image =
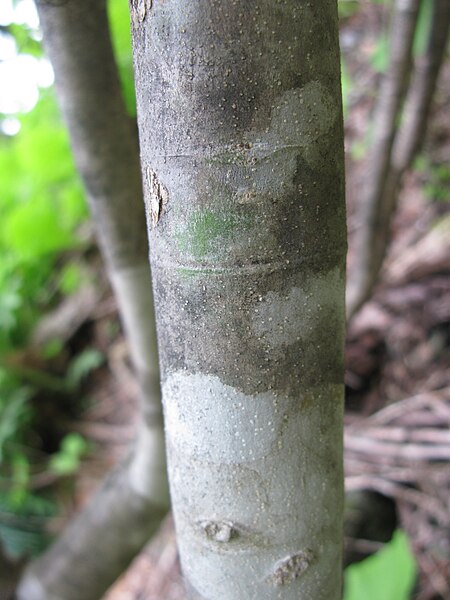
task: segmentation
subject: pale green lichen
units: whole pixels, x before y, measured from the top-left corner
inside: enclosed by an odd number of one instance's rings
[[[289,90],[283,93],[272,113],[271,128],[274,146],[298,146],[306,149],[320,137],[327,134],[333,126],[340,112],[336,106],[336,101],[323,83],[312,81],[302,87]]]
[[[231,240],[236,234],[242,234],[249,226],[248,219],[235,215],[229,215],[207,209],[199,209],[190,218],[187,225],[183,230],[179,230],[176,235],[179,249],[184,253],[188,253],[197,260],[202,260],[209,257],[211,258],[218,257],[223,253],[227,251],[227,242]]]

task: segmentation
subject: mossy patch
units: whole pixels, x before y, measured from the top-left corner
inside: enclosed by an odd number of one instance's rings
[[[227,215],[207,209],[202,209],[196,211],[192,214],[186,227],[178,232],[176,236],[179,248],[183,253],[187,253],[197,260],[211,259],[219,257],[223,254],[228,252],[228,244],[233,238],[249,228],[249,223],[248,218],[237,215]]]

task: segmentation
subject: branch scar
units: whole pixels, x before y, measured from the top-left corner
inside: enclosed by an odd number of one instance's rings
[[[266,578],[266,582],[278,586],[289,584],[302,575],[309,567],[313,558],[312,553],[309,551],[301,551],[295,554],[286,557],[277,563],[274,570],[270,576]]]
[[[130,0],[130,6],[133,24],[136,29],[145,19],[147,12],[149,12],[152,7],[152,0]]]
[[[150,197],[147,203],[147,209],[148,217],[153,229],[157,225],[164,207],[168,203],[169,195],[167,189],[159,180],[154,170],[147,166],[146,172],[147,180],[149,187]]]

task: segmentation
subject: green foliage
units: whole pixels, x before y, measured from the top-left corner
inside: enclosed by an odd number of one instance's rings
[[[429,181],[424,186],[424,192],[427,198],[434,201],[448,203],[450,200],[450,166],[447,164],[433,165],[429,172]]]
[[[359,563],[353,564],[345,570],[345,591],[344,600],[409,600],[414,586],[417,572],[415,561],[408,544],[407,535],[402,531],[397,529],[392,539],[382,550]]]
[[[424,53],[428,43],[431,22],[433,9],[433,2],[422,2],[420,5],[419,15],[414,36],[413,49],[414,56],[419,56]],[[379,73],[386,73],[390,62],[390,47],[388,33],[387,31],[383,31],[378,39],[371,58],[371,64],[375,71]]]
[[[70,433],[62,439],[60,450],[52,456],[49,465],[50,470],[59,475],[69,475],[75,473],[79,468],[81,458],[88,452],[88,444],[82,436],[76,433]]]
[[[11,23],[7,28],[7,32],[14,38],[16,44],[17,50],[19,54],[26,54],[37,57],[41,57],[43,54],[42,47],[39,41],[32,35],[28,26],[24,24]]]
[[[424,194],[430,201],[448,203],[450,200],[450,167],[447,163],[435,164],[423,156],[421,156],[416,159],[414,166],[415,170],[422,175],[425,180],[423,187]]]
[[[9,348],[23,344],[41,309],[42,305],[50,301],[51,281],[55,275],[56,260],[62,251],[75,247],[78,243],[77,230],[88,214],[81,185],[75,173],[67,135],[59,117],[53,93],[46,91],[33,111],[20,117],[22,127],[20,133],[12,138],[0,137],[0,176],[4,191],[0,199],[0,251],[2,258],[0,269],[0,352],[4,352]]]
[[[20,284],[18,279],[12,276],[8,278],[8,269],[5,268],[5,265],[0,265],[0,282],[4,282],[8,284],[0,295],[0,331],[4,333],[11,329],[16,323],[15,311],[20,306],[21,302],[19,291]]]
[[[352,16],[360,10],[360,4],[359,0],[338,0],[338,13],[340,19],[344,19]]]
[[[52,339],[44,345],[44,346],[41,350],[41,354],[44,359],[50,359],[55,357],[59,355],[63,348],[63,344],[61,340],[57,339]]]
[[[81,382],[89,373],[103,364],[104,360],[103,354],[97,350],[93,349],[88,349],[79,354],[71,363],[68,370],[66,378],[66,384],[68,389],[73,390],[77,388]]]
[[[0,542],[5,553],[14,560],[27,556],[34,556],[43,551],[50,541],[50,537],[47,531],[47,521],[56,514],[57,510],[56,504],[50,499],[31,493],[27,493],[19,504],[11,499],[11,495],[0,494]]]
[[[69,295],[77,291],[86,280],[86,277],[82,269],[79,264],[75,263],[67,263],[62,269],[60,274],[59,283],[59,290],[65,295]]]
[[[344,118],[346,118],[348,113],[349,105],[349,98],[353,83],[347,69],[344,57],[345,56],[341,55],[341,82],[343,105],[343,110]]]
[[[389,65],[390,55],[390,50],[389,39],[387,33],[383,32],[378,39],[371,57],[371,63],[374,70],[378,73],[385,73]]]
[[[136,103],[134,82],[131,43],[130,20],[128,3],[121,0],[108,0],[108,13],[113,46],[122,86],[123,93],[128,113],[132,116],[136,116]]]
[[[7,453],[7,444],[13,440],[16,442],[22,438],[24,429],[27,427],[31,416],[28,403],[31,393],[31,388],[22,385],[12,376],[1,368],[0,376],[0,465],[3,461]]]
[[[423,55],[426,49],[428,42],[433,10],[433,2],[422,2],[420,5],[418,20],[414,37],[413,50],[414,56],[419,56]]]
[[[10,464],[11,469],[10,480],[10,488],[8,494],[8,501],[11,509],[20,511],[24,505],[26,505],[30,494],[28,487],[30,476],[30,464],[26,455],[18,450],[12,453]]]
[[[0,355],[3,365],[9,362],[3,357],[13,355],[27,343],[30,332],[42,313],[62,295],[73,293],[83,281],[79,266],[61,258],[63,254],[78,247],[82,243],[78,231],[88,216],[83,189],[74,167],[67,132],[60,117],[53,90],[41,90],[39,102],[31,112],[15,115],[21,126],[19,133],[11,137],[0,134],[0,179],[3,185],[0,200]],[[54,383],[58,391],[67,391],[67,383],[49,374],[22,367],[13,369],[0,368],[0,476],[4,481],[0,490],[6,486],[7,493],[0,496],[0,513],[4,509],[18,516],[21,512],[33,514],[39,509],[39,497],[30,492],[30,474],[36,467],[34,454],[29,446],[34,438],[31,433],[34,414],[30,399],[35,391],[21,380],[32,381],[34,385]],[[40,57],[43,51],[34,33],[25,25],[10,24],[7,33],[13,35],[18,51]],[[82,453],[81,446],[69,438],[55,462],[60,470],[72,473]],[[8,537],[6,544],[15,553],[25,542],[16,526],[8,521],[8,526],[0,527],[0,537]],[[55,357],[61,350],[61,342],[55,340],[42,351],[45,358]],[[71,382],[76,386],[91,367],[84,365],[75,369]],[[49,468],[46,456],[39,456],[41,471]]]
[[[10,212],[3,226],[3,240],[5,244],[19,259],[28,260],[38,259],[42,256],[60,252],[74,245],[74,239],[70,232],[64,229],[58,216],[47,197],[43,196],[35,196],[25,204],[18,206]]]

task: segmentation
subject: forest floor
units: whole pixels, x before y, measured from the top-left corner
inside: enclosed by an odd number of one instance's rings
[[[392,241],[379,282],[371,298],[349,325],[346,352],[346,482],[348,491],[380,494],[394,505],[396,523],[389,524],[390,534],[396,525],[403,527],[410,536],[422,572],[415,597],[419,600],[450,599],[450,432],[450,223],[449,204],[450,170],[439,169],[439,165],[450,165],[450,64],[448,60],[441,75],[421,161],[405,178],[392,230]],[[71,352],[76,353],[89,346],[97,348],[105,357],[104,365],[94,371],[84,386],[84,396],[90,398],[83,413],[64,417],[67,430],[80,432],[96,450],[90,453],[74,479],[68,482],[61,495],[62,516],[52,524],[55,532],[87,501],[103,476],[124,454],[134,435],[138,412],[136,380],[130,366],[127,346],[120,329],[114,299],[105,282],[92,294],[84,291],[84,315],[70,335]],[[353,234],[358,225],[354,210],[369,167],[365,147],[378,74],[369,66],[381,33],[383,13],[379,6],[368,3],[365,8],[344,22],[341,29],[341,42],[349,83],[346,123],[347,189],[350,267],[353,259]],[[184,600],[172,522],[169,516],[156,539],[149,544],[105,596],[103,600]],[[371,536],[365,524],[353,524],[347,533],[347,553],[361,555],[378,547],[384,537]],[[390,517],[387,512],[380,517],[385,526]]]

